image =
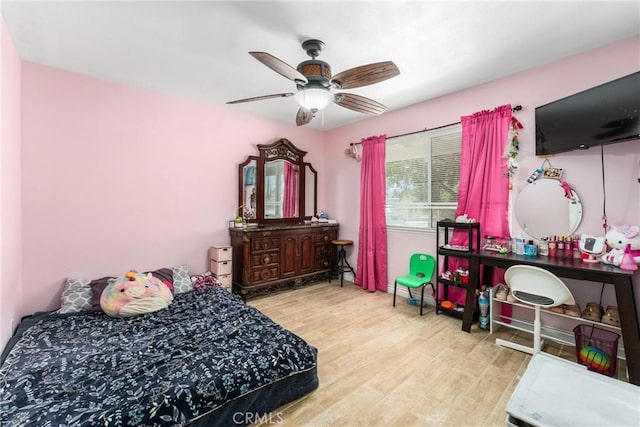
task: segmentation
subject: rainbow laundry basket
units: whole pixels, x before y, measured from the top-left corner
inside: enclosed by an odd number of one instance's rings
[[[576,355],[578,363],[586,366],[589,370],[609,376],[614,376],[616,369],[618,342],[620,337],[617,333],[590,325],[581,324],[576,326],[573,331],[574,331],[576,347]]]

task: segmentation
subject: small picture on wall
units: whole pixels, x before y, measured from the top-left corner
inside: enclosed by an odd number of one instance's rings
[[[543,176],[546,178],[558,179],[562,179],[561,178],[563,174],[563,170],[562,168],[558,168],[547,167],[544,171]]]

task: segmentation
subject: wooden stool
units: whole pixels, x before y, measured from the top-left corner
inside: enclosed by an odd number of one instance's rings
[[[340,275],[341,287],[343,286],[343,279],[345,271],[350,271],[353,275],[355,280],[355,272],[348,262],[346,258],[346,251],[343,247],[353,245],[353,241],[349,240],[332,240],[331,243],[339,247],[338,252],[338,257],[335,268],[330,274],[329,280],[331,283],[331,277],[334,271],[338,271]]]

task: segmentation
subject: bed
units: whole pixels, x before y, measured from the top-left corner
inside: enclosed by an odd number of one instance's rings
[[[215,287],[177,294],[167,309],[129,318],[114,318],[101,313],[41,313],[25,318],[3,352],[0,370],[0,422],[1,426],[49,425],[54,426],[201,425],[205,426],[246,425],[284,404],[305,396],[318,387],[317,364],[317,349],[223,288]]]

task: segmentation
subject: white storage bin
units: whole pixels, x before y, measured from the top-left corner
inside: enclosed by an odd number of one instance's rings
[[[232,246],[212,246],[209,251],[210,253],[210,259],[214,261],[228,261],[232,260]]]
[[[210,263],[210,271],[214,273],[219,277],[223,275],[230,275],[231,271],[232,261],[216,261],[212,260]]]
[[[232,290],[232,277],[231,273],[226,275],[218,275],[217,277],[218,279],[221,283],[223,287],[230,291]]]

